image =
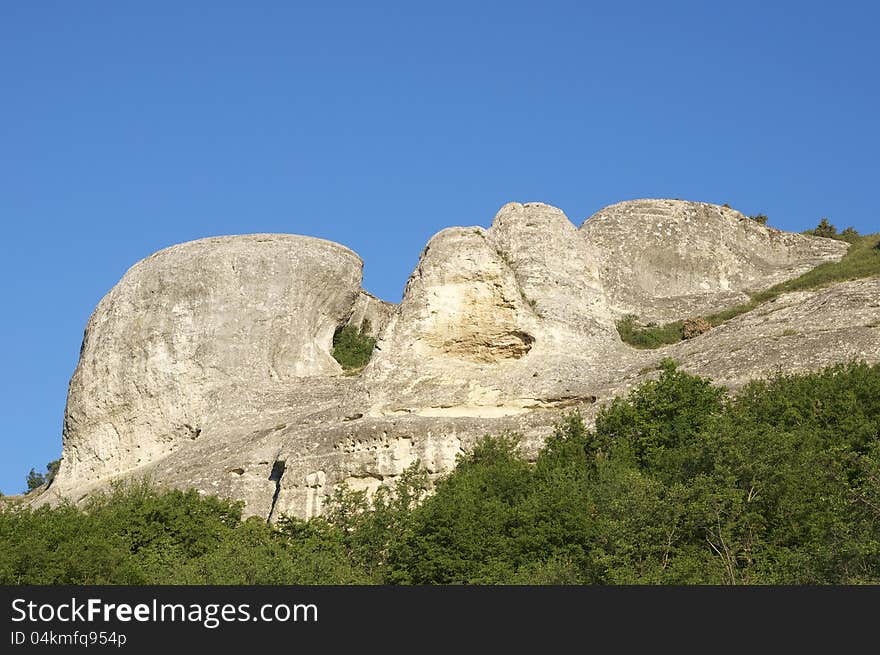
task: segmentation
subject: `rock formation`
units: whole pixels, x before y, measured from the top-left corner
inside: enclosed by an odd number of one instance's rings
[[[613,316],[595,270],[595,256],[562,211],[546,205],[510,203],[500,210],[488,231],[478,227],[445,229],[431,239],[405,289],[403,300],[383,333],[377,352],[364,374],[366,386],[371,390],[371,414],[412,413],[427,416],[506,416],[594,395],[594,388],[608,366],[625,348],[617,339]]]
[[[512,430],[523,435],[525,452],[534,452],[565,410],[578,409],[589,419],[601,403],[649,377],[662,357],[672,356],[685,368],[734,387],[759,374],[816,368],[852,357],[880,361],[880,280],[874,278],[783,296],[706,333],[656,351],[638,351],[620,342],[614,322],[629,312],[651,320],[679,319],[728,306],[745,298],[745,291],[764,288],[844,255],[847,244],[768,229],[728,208],[680,201],[629,201],[602,210],[577,229],[560,210],[538,203],[504,205],[489,228],[459,227],[443,230],[429,241],[397,307],[377,299],[360,289],[362,261],[340,244],[294,235],[255,235],[206,239],[165,249],[135,265],[100,303],[87,325],[80,360],[71,382],[65,417],[63,463],[51,487],[36,502],[81,498],[116,478],[147,475],[160,482],[243,500],[246,514],[274,519],[283,514],[312,516],[321,512],[326,497],[339,482],[372,492],[418,460],[435,477],[453,468],[457,454],[485,434]],[[345,324],[364,328],[379,339],[370,363],[358,375],[345,374],[330,354],[334,332]]]
[[[824,262],[838,260],[846,253],[847,243],[785,232],[765,226],[728,207],[675,200],[638,200],[619,203],[602,209],[583,223],[579,231],[601,256],[600,277],[615,309],[621,313],[635,313],[645,320],[663,322],[717,311],[748,300],[747,291],[759,291],[798,276]]]
[[[194,440],[235,401],[239,390],[252,390],[305,377],[335,375],[342,371],[328,350],[335,328],[349,317],[355,304],[366,312],[367,305],[360,292],[362,261],[352,251],[332,242],[290,235],[254,235],[205,239],[168,248],[136,264],[102,300],[87,325],[78,366],[71,381],[64,425],[64,456],[56,485],[59,490],[72,483],[87,483],[149,463]],[[376,327],[380,327],[382,313],[370,308]]]

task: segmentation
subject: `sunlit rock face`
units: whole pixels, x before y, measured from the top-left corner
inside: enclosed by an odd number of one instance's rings
[[[149,476],[156,482],[244,501],[244,513],[273,521],[285,514],[310,517],[322,513],[328,496],[340,483],[372,494],[418,462],[434,480],[454,467],[457,456],[486,434],[518,433],[525,456],[533,456],[565,412],[579,411],[589,423],[603,404],[653,375],[662,357],[674,357],[682,367],[733,387],[772,372],[810,370],[853,358],[880,362],[880,279],[859,280],[813,291],[788,294],[684,342],[657,350],[636,350],[620,342],[615,321],[629,312],[648,320],[673,320],[721,309],[746,298],[745,292],[765,288],[844,255],[847,244],[768,229],[726,207],[669,200],[642,200],[608,206],[577,229],[559,209],[540,203],[510,203],[501,208],[489,227],[451,227],[435,235],[426,246],[397,306],[380,300],[361,289],[362,261],[347,248],[327,241],[295,235],[254,235],[205,239],[165,249],[135,265],[100,303],[88,323],[78,366],[71,381],[64,425],[62,465],[50,488],[31,502],[77,501],[115,479]],[[350,324],[378,339],[372,358],[363,372],[343,371],[331,355],[334,332]]]
[[[333,242],[289,235],[254,235],[205,239],[168,248],[136,264],[101,301],[86,327],[79,364],[71,380],[64,426],[64,455],[57,487],[95,481],[140,466],[200,438],[206,427],[224,416],[236,402],[234,389],[257,389],[264,385],[295,384],[303,377],[334,375],[342,370],[329,352],[334,329],[348,317],[359,296],[362,262],[353,252]]]
[[[838,261],[846,252],[848,245],[840,241],[794,234],[765,226],[728,207],[703,203],[672,200],[633,200],[619,203],[602,209],[583,223],[579,231],[599,256],[600,278],[614,308],[620,313],[634,313],[647,320],[667,321],[714,312],[748,300],[747,292],[759,291],[799,275],[827,261]]]
[[[365,373],[365,383],[371,391],[371,414],[408,413],[439,416],[493,416],[508,415],[592,395],[596,384],[604,377],[605,363],[623,348],[616,336],[613,317],[596,273],[597,265],[594,253],[561,211],[548,205],[511,203],[502,207],[488,230],[478,227],[443,229],[427,245],[406,287],[402,302],[383,333],[379,347]]]

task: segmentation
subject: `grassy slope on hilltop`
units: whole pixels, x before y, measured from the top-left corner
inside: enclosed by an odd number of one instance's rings
[[[845,281],[880,276],[880,233],[852,238],[849,250],[840,261],[824,263],[794,279],[783,282],[763,291],[750,294],[750,301],[704,317],[714,327],[754,309],[763,303],[776,299],[784,293],[814,289]],[[628,316],[618,322],[617,328],[622,340],[633,347],[652,349],[679,342],[683,339],[682,320],[660,325],[640,326],[636,316]]]

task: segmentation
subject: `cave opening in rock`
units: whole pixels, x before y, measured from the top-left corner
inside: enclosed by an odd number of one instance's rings
[[[277,483],[279,483],[285,471],[286,466],[286,462],[283,460],[276,460],[273,465],[271,472],[268,479]]]
[[[275,488],[269,513],[267,517],[267,524],[271,522],[280,493],[281,487],[281,481],[286,469],[286,461],[281,459],[276,459],[274,463],[268,479],[271,481],[275,482]]]

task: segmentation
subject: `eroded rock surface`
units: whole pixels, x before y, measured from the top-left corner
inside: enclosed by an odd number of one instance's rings
[[[699,337],[668,348],[666,354],[682,363],[684,369],[706,376],[735,388],[753,379],[781,372],[792,373],[816,370],[835,363],[859,359],[873,363],[880,361],[880,277],[853,281],[815,290],[789,293],[735,318]]]
[[[449,228],[439,233],[428,244],[405,290],[403,301],[386,328],[364,376],[372,400],[371,415],[413,413],[428,416],[503,416],[593,396],[595,385],[614,373],[614,363],[625,348],[619,341],[612,314],[596,274],[596,256],[561,210],[539,203],[510,203],[501,209],[488,230],[479,227]]]
[[[379,299],[365,291],[361,290],[351,310],[351,314],[346,324],[354,327],[371,337],[378,337],[394,312],[396,305]]]
[[[643,319],[660,322],[711,313],[748,300],[747,291],[759,291],[802,274],[824,262],[840,260],[849,245],[840,241],[790,233],[762,225],[731,208],[703,203],[672,200],[633,200],[619,203],[602,209],[583,223],[579,231],[600,255],[600,275],[602,283],[618,313],[635,313]]]
[[[455,227],[441,231],[428,243],[397,307],[360,289],[362,262],[352,251],[327,241],[290,235],[259,235],[206,239],[166,249],[135,265],[99,304],[87,327],[80,362],[71,382],[66,414],[62,465],[52,485],[35,502],[80,498],[118,477],[149,475],[159,482],[245,501],[245,514],[274,520],[285,513],[305,517],[320,514],[328,496],[339,483],[370,492],[392,481],[418,460],[434,479],[453,468],[457,456],[484,435],[512,431],[523,435],[523,452],[533,455],[565,412],[579,410],[589,422],[601,405],[655,375],[661,358],[672,357],[688,370],[736,388],[752,378],[776,372],[810,370],[854,358],[880,362],[880,278],[861,280],[812,291],[788,294],[684,342],[657,350],[636,350],[620,342],[614,323],[625,312],[656,320],[671,320],[726,307],[745,298],[744,291],[765,288],[844,254],[846,244],[767,229],[729,209],[700,203],[649,200],[621,203],[600,211],[578,230],[560,210],[540,203],[509,203],[499,211],[490,227]],[[330,354],[333,332],[351,324],[379,338],[371,361],[360,375],[345,375]]]
[[[55,486],[57,490],[102,479],[141,466],[200,438],[208,425],[237,410],[240,389],[258,389],[267,384],[294,383],[301,377],[339,374],[341,368],[328,352],[335,328],[348,317],[360,294],[361,258],[341,245],[317,239],[288,235],[251,235],[205,239],[162,250],[135,265],[101,301],[86,327],[79,363],[71,381],[64,423],[64,455]]]

